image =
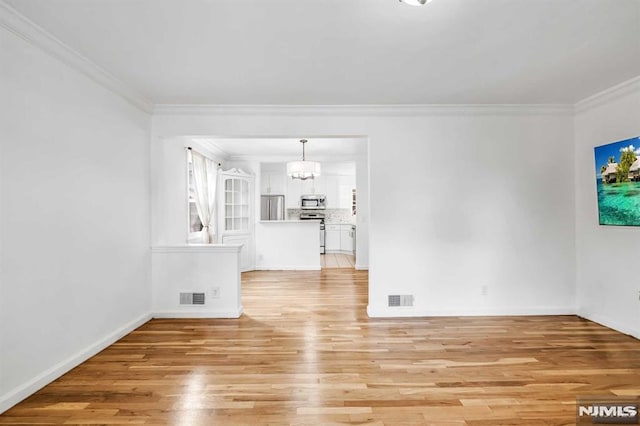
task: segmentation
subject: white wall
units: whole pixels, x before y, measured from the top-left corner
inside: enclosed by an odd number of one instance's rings
[[[369,197],[369,181],[370,177],[369,173],[368,154],[367,149],[367,155],[358,157],[356,161],[356,183],[357,193],[356,206],[357,210],[356,215],[356,245],[355,268],[361,270],[368,269],[369,265],[369,211],[370,206]]]
[[[2,244],[0,294],[0,413],[147,319],[150,313],[149,201],[149,117],[119,97],[4,29],[0,28],[0,94],[1,211],[0,227]]]
[[[187,219],[188,215],[187,196],[187,163],[185,149],[185,141],[181,138],[166,138],[155,141],[151,148],[154,159],[151,163],[153,184],[151,189],[152,207],[151,233],[153,246],[181,245],[186,244],[188,239],[187,230],[188,224]]]
[[[577,299],[579,315],[640,338],[640,283],[637,278],[640,255],[640,228],[607,226],[599,226],[595,176],[594,147],[626,139],[640,135],[640,77],[628,83],[591,98],[579,105],[575,120],[575,162],[577,262]]]
[[[152,146],[165,136],[185,134],[278,136],[283,135],[364,135],[369,137],[369,210],[358,209],[358,226],[369,225],[370,285],[369,312],[375,316],[394,315],[537,313],[571,313],[575,311],[575,234],[573,172],[573,121],[571,108],[476,107],[460,108],[428,108],[420,112],[398,110],[333,108],[185,108],[159,107],[153,117]],[[387,294],[415,294],[416,306],[412,309],[387,308]],[[482,286],[487,286],[488,295],[481,295]],[[359,190],[359,208],[364,198]]]
[[[241,289],[239,262],[240,246],[228,245],[192,245],[186,246],[154,247],[152,253],[152,304],[154,317],[171,318],[237,318],[242,314]],[[205,305],[180,305],[180,292],[205,292]]]

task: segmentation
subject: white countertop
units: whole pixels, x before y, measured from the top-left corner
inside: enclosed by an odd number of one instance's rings
[[[295,223],[312,223],[316,224],[320,222],[320,219],[311,219],[303,220],[296,219],[292,220],[261,220],[257,223],[272,224],[279,224],[288,223],[286,224]],[[356,226],[356,223],[344,222],[329,222],[325,221],[325,225],[339,225],[352,226]]]

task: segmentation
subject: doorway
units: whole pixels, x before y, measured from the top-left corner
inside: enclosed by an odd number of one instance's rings
[[[237,169],[253,176],[252,201],[249,206],[254,238],[242,244],[250,261],[252,266],[243,270],[308,270],[332,268],[368,269],[368,178],[368,138],[364,136],[305,136],[307,158],[322,164],[322,172],[319,178],[306,180],[294,179],[287,176],[287,164],[291,161],[297,161],[301,155],[299,137],[241,136],[200,136],[184,136],[190,146],[198,147],[222,164],[222,170]],[[299,203],[304,194],[320,194],[327,199],[326,209],[321,212],[327,226],[325,235],[326,254],[319,255],[316,248],[315,260],[309,260],[312,256],[305,256],[302,248],[292,253],[282,248],[298,245],[302,246],[301,239],[272,233],[279,227],[270,225],[266,234],[262,216],[262,198],[268,197],[281,199],[282,209],[276,220],[286,221],[299,221],[304,213],[309,213]],[[323,250],[322,240],[317,244],[322,254]],[[354,239],[357,226],[358,240]],[[226,212],[222,207],[218,214]]]

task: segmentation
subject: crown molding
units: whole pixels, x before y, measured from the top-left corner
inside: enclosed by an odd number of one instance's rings
[[[10,6],[2,0],[0,0],[0,26],[6,29],[20,38],[37,47],[104,87],[123,98],[134,106],[150,114],[153,110],[153,103],[142,95],[61,41]]]
[[[613,101],[619,98],[633,93],[640,92],[640,76],[636,77],[597,93],[580,101],[575,104],[575,113],[580,113]]]
[[[143,95],[85,57],[7,4],[4,0],[0,0],[0,27],[4,28],[20,38],[37,47],[121,97],[144,112],[155,115],[225,115],[310,116],[400,116],[495,115],[504,116],[539,115],[571,115],[591,109],[629,94],[640,91],[640,76],[636,77],[579,101],[573,105],[569,104],[410,104],[388,105],[244,105],[186,104],[155,104]]]
[[[446,115],[573,115],[574,106],[561,104],[555,105],[539,104],[523,105],[513,104],[477,104],[463,105],[451,104],[433,105],[427,104],[405,105],[200,105],[178,104],[155,104],[153,111],[154,116],[179,115],[256,115],[279,116],[316,116],[320,115],[361,116],[421,116]]]

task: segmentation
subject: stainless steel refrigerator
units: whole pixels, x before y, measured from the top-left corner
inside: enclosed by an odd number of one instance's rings
[[[261,195],[261,220],[284,220],[285,216],[285,210],[284,195]]]

